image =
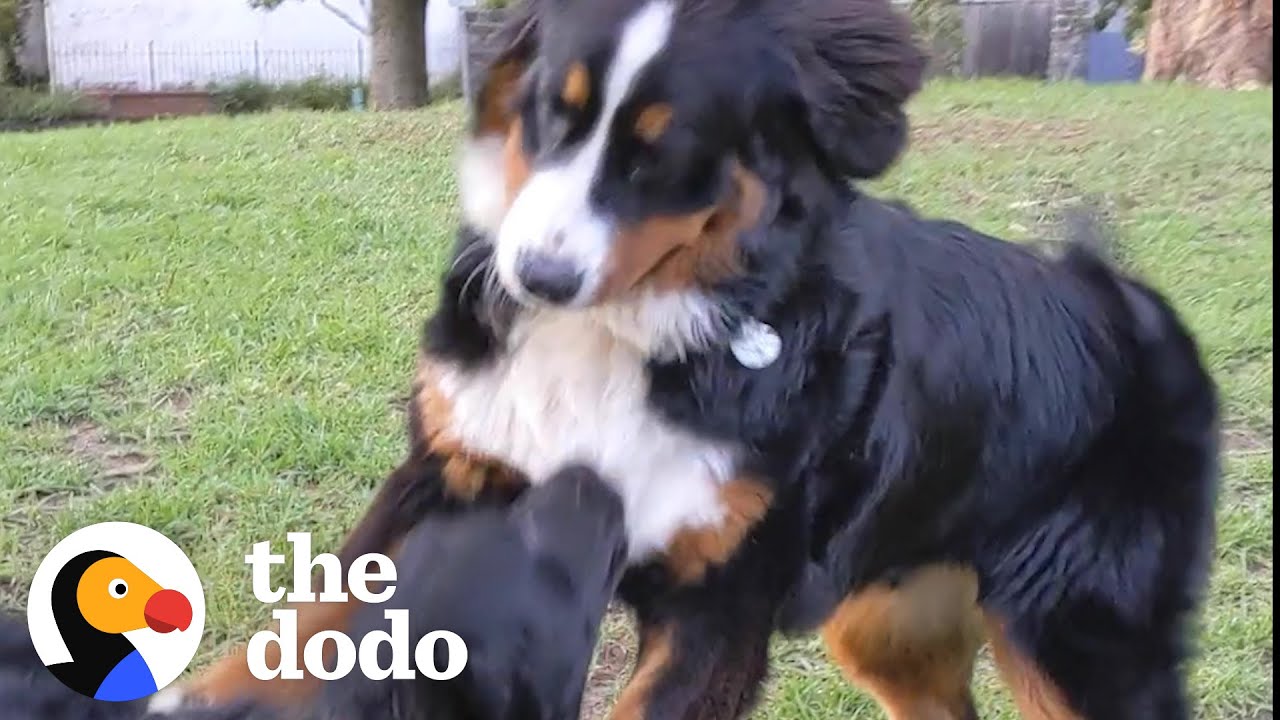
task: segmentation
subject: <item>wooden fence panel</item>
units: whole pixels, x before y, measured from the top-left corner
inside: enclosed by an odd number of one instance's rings
[[[964,76],[973,77],[999,75],[1045,77],[1048,65],[1053,4],[1050,0],[962,0],[960,6],[965,42],[961,71]]]

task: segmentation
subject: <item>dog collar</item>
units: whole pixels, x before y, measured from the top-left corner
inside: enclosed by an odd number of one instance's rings
[[[743,322],[734,338],[730,342],[730,350],[741,365],[749,369],[757,370],[767,367],[777,359],[781,350],[781,338],[773,327],[757,319],[748,317]]]

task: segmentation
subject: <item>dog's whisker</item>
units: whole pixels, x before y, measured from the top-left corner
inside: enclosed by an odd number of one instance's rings
[[[487,263],[483,263],[478,265],[469,273],[460,290],[458,296],[460,301],[464,300],[467,294],[470,284],[475,280],[477,276],[483,276],[486,272],[486,268],[491,264]],[[486,288],[482,284],[482,290]]]
[[[483,251],[487,247],[484,243],[478,242],[474,242],[462,250],[455,258],[451,264],[450,271],[456,270],[458,267],[471,253]]]

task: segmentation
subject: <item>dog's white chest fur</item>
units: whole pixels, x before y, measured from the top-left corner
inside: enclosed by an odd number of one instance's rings
[[[571,461],[588,464],[611,482],[623,498],[632,560],[639,560],[665,547],[679,528],[717,524],[723,516],[718,486],[731,479],[735,463],[732,449],[695,436],[663,421],[646,404],[648,384],[643,355],[634,345],[620,341],[608,324],[592,313],[546,311],[523,321],[513,332],[506,352],[492,365],[476,372],[446,371],[439,376],[440,389],[451,402],[451,433],[467,447],[510,464],[537,483]]]

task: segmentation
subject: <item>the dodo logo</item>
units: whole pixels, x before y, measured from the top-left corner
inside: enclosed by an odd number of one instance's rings
[[[127,701],[149,696],[175,680],[189,664],[198,647],[203,627],[205,607],[202,585],[188,558],[175,543],[152,529],[132,523],[110,522],[85,527],[64,538],[43,560],[34,577],[28,603],[28,623],[33,643],[42,662],[66,686],[84,695],[106,701]]]

